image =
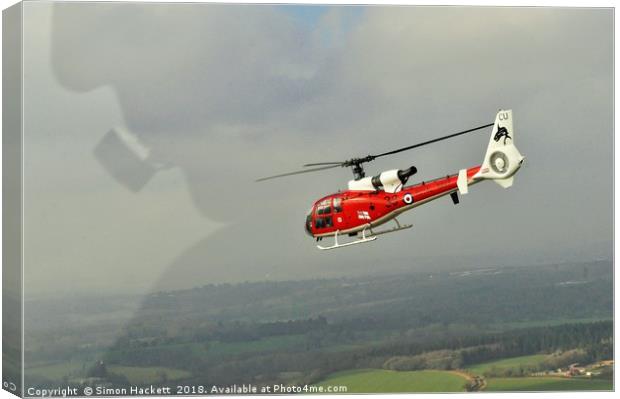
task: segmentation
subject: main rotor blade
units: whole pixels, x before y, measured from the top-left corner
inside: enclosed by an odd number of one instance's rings
[[[292,172],[281,174],[266,177],[258,179],[255,181],[257,182],[288,176],[300,174],[313,172],[318,171],[335,168],[341,166],[341,163],[337,163],[339,164],[334,165],[319,167],[320,168],[306,169]]]
[[[326,165],[341,165],[344,163],[342,162],[320,162],[318,163],[314,163],[304,164],[303,167],[308,167]]]
[[[493,126],[495,124],[491,123],[485,125],[473,128],[455,133],[445,136],[430,140],[420,143],[398,149],[372,156],[375,158],[390,155],[405,151],[440,141],[468,133],[478,130]]]
[[[398,153],[419,147],[437,142],[482,129],[493,126],[493,123],[488,124],[465,130],[430,140],[394,150],[375,155],[370,155],[360,158],[354,158],[341,162],[329,162],[311,163],[303,165],[303,167],[308,167],[321,166],[310,169],[305,169],[297,171],[275,175],[262,178],[255,180],[258,182],[288,176],[307,173],[341,167],[350,167],[360,168],[361,164],[372,161],[376,158]]]

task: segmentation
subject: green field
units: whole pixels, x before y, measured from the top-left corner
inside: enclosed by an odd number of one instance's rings
[[[206,356],[216,356],[235,355],[245,353],[253,353],[302,347],[306,341],[305,335],[280,335],[278,336],[268,337],[253,341],[237,342],[233,343],[217,342],[213,342],[206,348],[202,345],[196,345],[198,350],[202,352]]]
[[[535,366],[545,359],[549,355],[538,354],[540,355],[533,355],[516,357],[508,358],[490,362],[482,363],[466,367],[467,370],[476,375],[483,375],[486,371],[490,371],[493,367],[501,369],[517,368],[521,366]]]
[[[178,357],[182,356],[186,357],[193,356],[203,358],[216,358],[244,354],[251,354],[304,347],[306,340],[305,335],[280,335],[254,340],[238,342],[228,342],[212,341],[207,344],[194,342],[188,343],[164,344],[156,347],[138,348],[132,348],[121,351],[116,350],[112,350],[105,353],[108,362],[115,364],[125,364],[126,357],[138,356],[148,354],[152,354],[165,357]]]
[[[155,383],[160,381],[164,375],[167,380],[173,380],[190,377],[191,373],[178,369],[159,367],[136,367],[113,365],[108,365],[107,370],[112,373],[123,375],[134,385]],[[48,379],[61,381],[64,377],[70,378],[83,377],[87,368],[86,364],[81,362],[66,362],[49,365],[31,367],[26,370],[27,375],[38,376]]]
[[[140,367],[118,366],[109,366],[108,369],[112,373],[124,375],[132,385],[150,384],[160,382],[165,374],[166,380],[170,381],[190,377],[191,373],[184,370],[160,367]]]
[[[492,378],[487,380],[487,386],[486,391],[574,391],[580,390],[583,391],[613,390],[612,380],[577,378],[545,377],[525,377],[523,378]]]
[[[347,393],[395,393],[418,392],[461,392],[465,390],[464,385],[467,381],[465,378],[453,373],[445,371],[433,371],[429,370],[419,371],[396,371],[367,369],[365,370],[355,370],[337,373],[333,374],[327,379],[315,385],[326,386],[347,386]]]
[[[25,370],[26,375],[34,375],[53,380],[60,380],[64,377],[73,377],[83,373],[87,366],[80,362],[64,362],[60,363],[31,367],[27,367]]]

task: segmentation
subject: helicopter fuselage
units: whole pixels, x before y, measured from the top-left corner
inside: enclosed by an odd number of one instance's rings
[[[347,190],[326,196],[315,202],[306,217],[305,229],[308,234],[318,239],[325,237],[343,234],[355,235],[360,232],[386,223],[405,211],[452,193],[456,196],[458,173],[404,187],[398,192],[391,193],[384,190]],[[476,166],[466,170],[468,180],[470,185],[476,182],[473,178],[482,166]]]

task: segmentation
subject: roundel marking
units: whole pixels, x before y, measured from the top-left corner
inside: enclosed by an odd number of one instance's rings
[[[403,196],[403,200],[405,204],[409,204],[413,203],[413,196],[409,193],[408,193]]]
[[[489,163],[492,169],[497,173],[502,174],[507,171],[509,167],[509,163],[508,158],[504,153],[500,151],[495,151],[497,152],[492,153],[489,160]]]

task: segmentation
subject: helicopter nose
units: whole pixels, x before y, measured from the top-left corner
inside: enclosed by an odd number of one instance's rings
[[[304,225],[304,229],[306,233],[307,234],[312,237],[313,237],[313,235],[311,229],[311,223],[312,223],[310,214],[306,218]]]

